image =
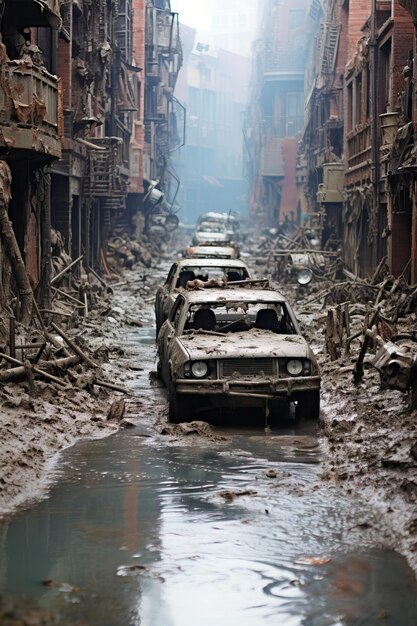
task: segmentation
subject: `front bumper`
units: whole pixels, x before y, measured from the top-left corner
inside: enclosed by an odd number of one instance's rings
[[[305,392],[319,390],[321,380],[320,376],[306,376],[302,377],[280,378],[256,381],[252,380],[238,379],[229,380],[213,379],[198,380],[192,379],[176,379],[175,384],[176,392],[180,394],[197,395],[210,395],[230,397],[237,396],[249,398],[269,399],[290,398],[294,395]]]

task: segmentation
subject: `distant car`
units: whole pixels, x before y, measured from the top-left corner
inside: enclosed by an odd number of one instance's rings
[[[201,222],[197,226],[192,238],[192,243],[196,245],[214,242],[220,244],[225,244],[229,242],[230,238],[223,223],[211,222]]]
[[[198,224],[204,222],[222,224],[226,227],[226,231],[230,238],[236,240],[239,235],[239,224],[237,219],[235,215],[228,213],[209,212],[199,217]]]
[[[200,258],[235,259],[239,258],[240,254],[239,249],[236,245],[213,243],[210,244],[206,243],[205,245],[191,246],[187,247],[184,252],[184,256],[188,258]]]
[[[174,263],[170,269],[165,283],[157,289],[155,303],[156,329],[157,336],[162,323],[166,320],[180,288],[185,288],[188,281],[199,279],[206,282],[212,279],[221,279],[230,282],[244,280],[252,277],[248,267],[245,262],[237,259],[221,259],[211,258],[205,259],[193,258],[191,259],[182,259]]]
[[[292,309],[284,296],[274,289],[236,286],[223,289],[179,292],[166,322],[162,325],[157,341],[159,361],[158,370],[169,392],[169,420],[175,422],[191,419],[197,408],[254,406],[263,407],[268,401],[270,412],[275,413],[279,400],[296,402],[296,416],[318,419],[320,410],[320,373],[316,358],[301,332]]]

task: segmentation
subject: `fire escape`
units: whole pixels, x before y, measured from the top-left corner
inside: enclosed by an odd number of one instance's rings
[[[174,146],[179,144],[177,134],[178,130],[177,115],[178,104],[173,95],[178,73],[182,63],[182,52],[179,34],[178,14],[171,12],[170,1],[160,1],[158,7],[149,2],[147,8],[146,31],[146,73],[145,96],[145,137],[146,149],[144,173],[144,178],[148,181],[155,180],[159,181],[159,186],[166,189],[169,185],[172,174],[168,168],[170,155]]]

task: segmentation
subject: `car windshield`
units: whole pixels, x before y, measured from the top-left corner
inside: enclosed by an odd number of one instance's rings
[[[255,329],[281,334],[298,334],[288,307],[285,302],[262,302],[228,301],[227,303],[223,302],[192,304],[188,307],[186,319],[183,328],[178,328],[179,332],[205,331],[228,332],[235,332],[248,331]]]
[[[176,288],[185,287],[187,282],[197,279],[206,282],[211,280],[224,279],[228,280],[229,282],[243,280],[249,278],[248,270],[244,267],[230,267],[226,265],[218,266],[215,267],[202,265],[197,267],[195,266],[190,267],[186,266],[182,268],[176,282]]]
[[[207,222],[209,223],[203,223],[199,225],[197,231],[201,232],[225,233],[225,229],[224,225],[211,222]]]

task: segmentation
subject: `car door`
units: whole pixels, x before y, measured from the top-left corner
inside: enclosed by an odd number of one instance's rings
[[[164,284],[159,287],[156,293],[155,304],[155,311],[157,331],[165,320],[164,311],[164,305],[172,284],[173,278],[177,271],[178,265],[176,262],[171,267],[168,274],[167,278]]]
[[[179,295],[176,300],[168,318],[161,327],[158,337],[158,351],[161,368],[161,376],[166,385],[168,384],[170,377],[169,361],[172,343],[176,340],[176,332],[183,309],[185,305],[185,300],[183,296]]]

